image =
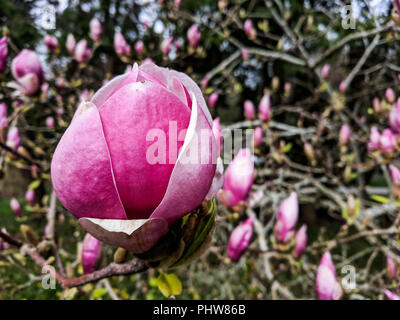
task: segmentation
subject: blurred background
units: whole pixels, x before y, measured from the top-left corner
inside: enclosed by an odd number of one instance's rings
[[[322,255],[330,250],[343,291],[343,299],[385,299],[385,289],[398,294],[400,249],[397,181],[389,165],[398,166],[397,123],[396,103],[400,84],[399,17],[391,1],[195,0],[134,1],[124,0],[75,1],[21,1],[1,0],[0,5],[0,25],[7,40],[5,68],[0,74],[0,101],[7,105],[7,126],[0,129],[0,227],[15,239],[24,240],[20,225],[29,225],[39,239],[45,237],[46,217],[52,198],[49,165],[55,148],[81,100],[90,98],[105,82],[122,73],[136,61],[139,65],[149,58],[156,64],[186,73],[201,87],[213,118],[219,118],[223,129],[262,127],[261,138],[255,141],[255,179],[244,205],[232,208],[218,200],[217,226],[211,247],[203,256],[185,268],[174,270],[184,289],[177,299],[316,299],[316,272]],[[47,290],[41,287],[41,269],[22,251],[3,242],[0,253],[0,299],[167,299],[157,287],[157,270],[126,276],[115,276],[76,288]],[[59,261],[49,260],[55,265],[61,262],[68,278],[76,277],[84,273],[81,263],[81,243],[85,233],[61,204],[57,202],[56,236]],[[300,211],[295,230],[307,225],[307,246],[301,257],[294,256],[295,241],[283,244],[276,240],[274,230],[280,203],[293,191],[297,193]],[[33,95],[22,94],[13,83],[11,62],[24,48],[37,52],[45,74],[40,89]],[[234,262],[227,256],[227,247],[232,230],[252,214],[256,215],[252,240],[240,261]],[[67,38],[70,33],[77,42],[86,40],[85,48],[91,51],[82,58],[75,50],[68,51]],[[104,267],[113,261],[114,247],[103,245],[97,268]],[[20,143],[14,151],[7,149],[7,135],[12,127],[17,127]],[[100,38],[91,35],[90,21],[97,18],[102,30]],[[265,95],[269,96],[268,113],[264,118],[257,106]],[[243,109],[246,101],[256,110],[254,118]],[[46,35],[55,36],[57,44],[44,43]],[[198,41],[187,30],[197,25]],[[12,197],[18,201],[21,213],[10,205]],[[34,190],[34,200],[26,197],[27,190]],[[120,32],[125,40],[116,44],[116,35]],[[372,127],[378,129],[378,137],[371,135]]]

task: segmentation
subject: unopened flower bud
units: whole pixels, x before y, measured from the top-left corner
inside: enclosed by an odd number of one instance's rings
[[[395,149],[396,143],[396,139],[394,135],[390,129],[385,129],[382,133],[380,139],[380,149],[383,154],[387,156],[392,156],[393,153]]]
[[[210,96],[208,102],[210,107],[214,107],[216,104],[218,100],[219,96],[217,92],[213,92]]]
[[[387,88],[385,92],[385,97],[387,102],[391,104],[395,102],[396,96],[394,90],[391,88]]]
[[[85,274],[92,273],[95,269],[101,253],[101,242],[89,234],[86,234],[86,235],[83,241],[82,250],[82,254],[81,258],[82,264],[84,271]]]
[[[253,102],[249,100],[245,100],[244,103],[244,112],[246,119],[251,120],[253,120],[255,117],[255,108]]]
[[[38,244],[39,240],[39,239],[35,231],[28,226],[28,225],[23,224],[20,226],[20,230],[24,237],[27,242],[35,246]]]
[[[329,77],[330,71],[330,65],[328,64],[326,64],[322,67],[321,72],[321,76],[325,79],[327,79]]]
[[[299,205],[297,195],[295,192],[292,192],[289,197],[282,201],[280,205],[278,210],[276,223],[274,229],[276,238],[281,242],[287,243],[293,235],[293,230],[297,223],[299,210]]]
[[[258,107],[258,115],[260,120],[264,122],[268,122],[270,120],[271,112],[271,105],[270,96],[269,94],[265,94],[260,101]]]
[[[397,270],[397,268],[395,263],[392,258],[388,256],[387,259],[387,269],[389,278],[393,278],[392,279],[396,278]]]
[[[307,158],[309,162],[313,165],[315,165],[316,160],[315,157],[314,149],[312,145],[308,142],[305,142],[304,145],[304,151]]]
[[[342,295],[342,290],[336,276],[336,272],[331,256],[329,252],[325,252],[321,259],[320,263],[317,270],[316,281],[316,287],[317,295],[319,300],[339,300]]]
[[[263,138],[263,131],[261,126],[259,126],[255,128],[254,133],[254,143],[256,147],[259,147],[261,145]]]
[[[252,237],[253,231],[254,217],[252,216],[243,222],[234,229],[229,239],[228,250],[228,256],[233,262],[237,262],[249,246]]]
[[[295,252],[295,257],[298,261],[302,255],[306,247],[307,243],[307,226],[305,225],[303,225],[297,232],[295,236],[295,249],[294,254]]]
[[[350,125],[345,124],[341,126],[339,137],[339,144],[340,146],[344,146],[348,144],[349,140],[350,140],[351,130],[349,126]]]
[[[368,152],[373,152],[379,149],[380,143],[380,136],[381,136],[379,131],[374,125],[371,129],[369,138],[368,147]]]
[[[17,199],[13,197],[10,202],[10,206],[13,212],[17,217],[21,217],[23,214],[20,203],[19,203]]]
[[[31,204],[33,203],[35,199],[35,195],[34,190],[30,189],[28,189],[25,194],[25,198],[27,202]]]

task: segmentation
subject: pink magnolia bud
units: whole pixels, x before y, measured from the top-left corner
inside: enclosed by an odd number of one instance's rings
[[[47,116],[45,123],[46,123],[46,127],[51,129],[52,127],[53,129],[55,121],[53,117],[49,116],[48,118]]]
[[[76,41],[73,35],[72,34],[68,34],[66,41],[66,48],[68,52],[72,55],[74,55],[75,51]]]
[[[217,150],[220,150],[220,154],[222,150],[222,144],[223,140],[222,131],[220,123],[220,118],[218,117],[213,120],[213,125],[212,129],[217,146]]]
[[[392,259],[392,258],[388,256],[387,259],[387,269],[389,278],[393,278],[392,279],[396,278],[397,270],[396,264],[395,263]]]
[[[400,296],[397,295],[388,290],[384,290],[384,292],[386,296],[389,300],[400,300]]]
[[[400,104],[398,103],[397,103],[392,106],[392,107],[389,114],[389,123],[392,130],[396,133],[400,133]]]
[[[82,249],[82,253],[81,260],[83,268],[85,274],[91,273],[95,270],[96,266],[101,254],[101,242],[89,234],[86,234],[83,241]]]
[[[121,32],[117,32],[114,37],[114,48],[117,54],[121,56],[129,56],[131,48],[130,47],[127,43],[124,37]]]
[[[375,112],[378,113],[382,110],[381,102],[380,101],[378,97],[374,97],[373,102],[373,107]]]
[[[368,147],[368,152],[373,152],[379,149],[380,143],[380,133],[378,129],[374,126],[371,129],[369,138]]]
[[[9,249],[11,246],[8,242],[4,241],[3,242],[3,248],[5,249]],[[7,235],[9,235],[8,230],[7,232],[6,228],[2,228],[1,231],[3,233]]]
[[[393,185],[400,188],[400,170],[395,166],[391,164],[390,163],[389,168]]]
[[[278,241],[285,243],[289,241],[293,234],[293,230],[297,223],[299,210],[299,205],[297,195],[295,192],[292,192],[289,197],[282,201],[279,207],[275,227],[275,234]]]
[[[265,122],[269,121],[271,114],[271,107],[270,96],[269,94],[265,94],[260,101],[258,107],[258,115],[260,120],[264,122]]]
[[[228,256],[233,262],[237,262],[241,257],[248,247],[250,243],[253,233],[254,225],[253,227],[254,221],[254,215],[237,226],[232,232],[229,239],[228,250]]]
[[[47,34],[44,38],[44,43],[47,47],[49,51],[53,53],[58,49],[59,45],[57,38],[55,36]]]
[[[142,40],[140,40],[136,42],[135,46],[135,50],[139,55],[142,54],[142,53],[144,49],[144,44]]]
[[[249,59],[249,54],[248,49],[244,48],[242,48],[241,51],[242,58],[245,62],[246,61]]]
[[[93,18],[90,22],[89,27],[90,27],[90,31],[89,35],[92,40],[96,42],[100,41],[101,40],[102,32],[102,26],[100,22],[97,18]]]
[[[87,62],[88,58],[89,59],[91,52],[92,51],[88,48],[87,47],[87,42],[84,38],[77,43],[77,44],[75,48],[75,58],[78,62],[82,63]]]
[[[178,40],[180,39],[174,40],[174,43],[173,43],[176,49],[177,50],[178,50],[182,47],[182,43]]]
[[[28,203],[33,203],[35,198],[35,195],[34,190],[30,189],[28,189],[25,194],[25,198]]]
[[[201,82],[201,85],[202,89],[206,89],[208,85],[209,79],[206,77],[204,77]]]
[[[169,53],[171,49],[171,45],[173,41],[173,37],[169,37],[169,38],[163,40],[161,44],[161,50],[164,55],[168,55],[168,53]]]
[[[382,133],[380,139],[380,149],[382,153],[386,155],[390,155],[394,152],[396,143],[396,139],[394,135],[390,129],[385,129]]]
[[[330,71],[330,66],[329,64],[325,64],[322,68],[321,70],[321,74],[324,79],[327,79],[329,77]]]
[[[252,186],[254,178],[254,165],[252,155],[250,149],[241,149],[229,165],[226,171],[225,176],[223,191],[219,195],[220,200],[228,207],[231,207],[241,202],[246,200],[248,194]]]
[[[342,94],[346,91],[347,87],[347,83],[344,81],[342,81],[341,83],[340,81],[339,90]]]
[[[20,139],[19,132],[17,127],[11,127],[13,128],[9,129],[7,136],[7,140],[6,142],[7,146],[8,146],[13,149],[16,150],[19,148],[20,144]]]
[[[255,128],[254,133],[254,143],[257,147],[261,145],[263,138],[263,131],[261,126],[259,126]]]
[[[3,102],[1,103],[0,104],[0,129],[5,128],[8,126],[7,113],[7,105]]]
[[[244,25],[244,30],[246,34],[249,38],[255,38],[256,36],[256,30],[254,28],[252,21],[250,19],[246,19]]]
[[[391,88],[387,88],[385,92],[385,97],[387,101],[387,102],[392,103],[394,103],[396,99],[396,96],[394,90]]]
[[[331,256],[329,252],[325,252],[322,257],[319,265],[317,270],[316,281],[316,287],[317,295],[319,300],[339,300],[342,295],[342,290],[336,276],[336,272]]]
[[[344,146],[348,144],[349,140],[350,140],[351,130],[349,126],[350,125],[345,124],[341,127],[339,135],[339,144],[340,146]]]
[[[181,4],[182,0],[174,0],[174,4],[176,8],[179,8]]]
[[[6,62],[8,53],[7,38],[8,37],[4,36],[0,39],[0,72],[2,72],[5,70],[6,66]]]
[[[39,58],[35,52],[27,49],[24,49],[13,59],[11,68],[12,72],[14,78],[21,87],[21,88],[24,93],[29,95],[35,93],[39,88],[44,79],[43,70]]]
[[[210,96],[208,102],[210,107],[214,107],[216,104],[218,100],[219,96],[217,92],[213,92]]]
[[[307,227],[308,226],[304,225],[296,232],[295,239],[295,257],[298,261],[302,255],[306,247],[307,243]]]
[[[195,24],[188,29],[187,34],[187,38],[191,47],[195,48],[198,44],[200,40],[201,36],[200,32],[198,30],[198,26]]]
[[[111,245],[123,247],[135,253],[143,253],[152,248],[174,223],[199,206],[205,199],[211,199],[215,194],[209,193],[216,170],[219,152],[212,131],[213,121],[200,89],[186,74],[147,63],[138,67],[136,63],[131,71],[115,78],[102,87],[89,101],[80,105],[69,127],[62,137],[54,153],[51,165],[51,175],[53,186],[59,200],[79,221],[80,225],[98,239]]]
[[[253,102],[249,100],[245,100],[244,103],[244,112],[246,119],[250,120],[254,120],[255,116],[255,108]]]
[[[13,197],[10,202],[10,206],[13,212],[17,217],[21,217],[23,213],[21,208],[20,204],[17,199]]]

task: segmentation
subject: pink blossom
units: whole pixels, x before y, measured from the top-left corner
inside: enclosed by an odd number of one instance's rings
[[[28,203],[33,203],[35,198],[35,195],[34,190],[30,189],[28,189],[25,194],[25,198]]]
[[[75,37],[71,34],[68,34],[66,41],[66,48],[68,52],[72,55],[74,55],[75,51],[76,43]]]
[[[173,37],[169,37],[169,38],[163,40],[161,44],[161,50],[164,55],[168,55],[168,53],[169,53],[171,49],[171,45],[173,41]]]
[[[251,152],[249,149],[241,149],[229,165],[226,171],[225,176],[223,190],[219,193],[219,198],[227,207],[231,207],[243,201],[245,201],[252,186],[254,178],[254,165]]]
[[[396,278],[397,270],[396,264],[395,263],[392,258],[388,256],[386,262],[387,260],[387,264],[388,276],[393,279]]]
[[[135,253],[142,253],[151,249],[176,221],[199,206],[205,198],[209,199],[215,195],[210,192],[217,165],[218,150],[212,132],[212,119],[200,89],[188,75],[169,69],[161,68],[149,62],[138,67],[136,63],[130,72],[119,76],[110,81],[95,94],[89,102],[81,103],[69,127],[62,137],[54,153],[51,165],[51,176],[54,189],[60,202],[78,219],[81,226],[98,239],[111,245],[123,247]],[[163,138],[169,146],[167,153],[166,146],[159,143]],[[210,139],[195,139],[209,133]],[[187,160],[189,155],[197,154],[199,158]]]
[[[295,239],[295,257],[296,259],[300,259],[306,247],[307,243],[307,227],[308,226],[304,225],[296,232]]]
[[[131,49],[121,32],[117,32],[114,37],[114,48],[117,54],[123,56],[128,56],[130,55],[130,51]]]
[[[258,115],[260,120],[264,122],[265,122],[269,121],[271,114],[271,105],[270,96],[269,94],[265,94],[260,101],[258,107]]]
[[[387,102],[392,103],[394,103],[396,99],[396,96],[394,90],[391,88],[387,88],[385,92],[385,97],[387,101]]]
[[[396,144],[396,139],[394,135],[390,129],[385,129],[382,133],[380,139],[380,149],[382,153],[386,155],[390,155],[394,152]]]
[[[322,68],[321,70],[321,74],[324,79],[327,79],[329,77],[330,71],[330,66],[329,64],[325,64]]]
[[[384,290],[384,292],[386,296],[389,300],[400,300],[400,296],[395,294],[388,290]]]
[[[11,68],[12,72],[14,78],[20,86],[23,92],[28,95],[34,94],[39,88],[44,79],[44,75],[42,67],[39,59],[36,53],[28,49],[24,49],[13,59]]]
[[[249,100],[245,100],[244,105],[244,112],[246,119],[251,120],[253,120],[255,117],[255,108],[253,102]]]
[[[339,144],[340,146],[344,146],[348,144],[349,140],[350,140],[351,130],[349,126],[350,125],[345,124],[341,127],[339,135]]]
[[[371,127],[371,128],[368,145],[368,152],[373,152],[379,149],[380,143],[380,138],[381,136],[379,131],[375,126]]]
[[[144,44],[142,40],[140,40],[136,42],[135,45],[135,50],[139,55],[142,54],[144,48]]]
[[[254,215],[237,226],[230,235],[228,247],[228,256],[233,262],[237,262],[241,257],[248,247],[250,243],[253,233],[254,225],[253,227],[254,221]]]
[[[216,104],[218,100],[219,96],[217,92],[213,92],[210,96],[208,102],[210,107],[214,107]]]
[[[55,36],[47,34],[44,38],[44,43],[47,47],[50,52],[54,53],[58,49],[59,45],[57,38]]]
[[[244,48],[242,48],[241,51],[242,58],[245,62],[246,61],[249,59],[249,54],[248,49]]]
[[[1,102],[0,105],[0,129],[5,128],[8,126],[7,113],[7,105],[3,102]]]
[[[101,254],[101,242],[92,236],[88,233],[84,238],[82,248],[82,253],[81,258],[83,269],[85,274],[91,273],[96,270],[95,269],[98,261]]]
[[[254,129],[254,143],[257,147],[261,145],[263,138],[263,131],[261,126],[259,126]]]
[[[188,29],[187,34],[187,38],[191,47],[195,48],[198,44],[200,40],[201,36],[201,35],[196,24],[194,24]]]
[[[93,18],[90,22],[89,27],[90,27],[90,31],[89,35],[92,40],[96,42],[100,41],[101,40],[102,32],[102,26],[100,22],[97,18]]]
[[[250,19],[246,19],[244,25],[244,30],[246,34],[249,38],[255,38],[256,36],[256,31],[251,20]]]
[[[278,241],[285,243],[289,241],[293,234],[293,230],[297,223],[299,211],[299,205],[297,195],[295,192],[292,192],[289,197],[282,201],[278,209],[277,218],[275,226],[275,234]]]
[[[87,62],[90,56],[91,52],[92,51],[88,48],[87,47],[87,42],[84,38],[77,43],[77,44],[75,48],[75,58],[78,62],[83,63]]]
[[[6,62],[8,53],[7,38],[8,37],[4,36],[0,39],[0,72],[2,72],[5,70],[6,66]]]
[[[7,136],[7,140],[6,142],[7,146],[8,146],[13,149],[16,150],[19,148],[20,144],[20,139],[19,132],[17,127],[11,127],[13,128],[9,129]]]
[[[322,257],[319,265],[317,270],[316,281],[316,287],[317,295],[319,300],[339,300],[342,295],[342,290],[336,276],[336,272],[331,256],[329,252],[325,252]]]
[[[21,217],[23,214],[20,203],[19,203],[17,199],[13,197],[10,202],[10,206],[13,212],[17,217]]]

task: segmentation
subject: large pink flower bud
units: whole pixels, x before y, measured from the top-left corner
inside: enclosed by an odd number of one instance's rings
[[[7,105],[3,102],[1,103],[0,104],[0,129],[5,128],[8,126],[7,113]]]
[[[168,55],[171,49],[171,45],[173,41],[173,37],[168,37],[170,38],[164,39],[161,43],[161,50],[164,55]]]
[[[396,278],[397,270],[396,264],[395,263],[392,258],[388,256],[387,259],[387,266],[388,276],[393,279]]]
[[[20,142],[20,139],[19,132],[17,127],[13,127],[8,131],[7,135],[7,139],[6,142],[7,146],[8,146],[13,149],[16,150],[19,148],[21,140]]]
[[[87,62],[88,58],[89,59],[91,52],[92,51],[88,48],[87,47],[87,42],[84,38],[77,43],[77,44],[75,48],[75,58],[78,62],[83,63]]]
[[[21,217],[23,214],[20,203],[19,203],[17,199],[13,197],[10,202],[10,206],[13,212],[17,217]]]
[[[388,102],[390,103],[394,103],[396,98],[396,96],[394,90],[391,88],[387,88],[385,92],[385,97],[387,101]]]
[[[252,39],[256,37],[256,31],[251,20],[250,19],[246,19],[244,25],[244,30],[247,36]]]
[[[254,225],[253,227],[254,221],[254,215],[237,226],[232,232],[229,239],[228,250],[228,256],[233,262],[237,262],[241,257],[248,247],[250,243],[253,233]]]
[[[217,92],[213,92],[210,96],[208,102],[210,107],[214,107],[216,104],[218,100],[219,96]]]
[[[101,254],[101,242],[89,234],[86,234],[83,241],[82,247],[82,251],[81,260],[83,268],[85,274],[91,273],[96,270],[95,269]]]
[[[176,221],[199,206],[205,198],[210,200],[215,194],[208,193],[216,170],[218,152],[212,130],[212,119],[199,87],[185,74],[146,63],[138,67],[136,63],[130,71],[111,80],[95,94],[89,102],[81,103],[69,127],[62,137],[54,153],[51,165],[51,175],[54,189],[61,203],[78,219],[81,226],[98,239],[109,244],[123,247],[135,253],[142,253],[151,249]]]
[[[228,207],[231,207],[241,202],[246,200],[248,194],[252,186],[254,178],[254,165],[252,155],[250,149],[241,149],[229,165],[227,169],[225,174],[223,190],[219,195],[220,200]]]
[[[350,140],[351,130],[349,126],[350,125],[345,124],[341,127],[339,135],[339,144],[340,146],[344,146],[348,144],[349,140]]]
[[[5,36],[3,36],[0,40],[0,72],[2,72],[5,70],[6,66],[6,61],[8,53],[7,41],[7,37]]]
[[[330,71],[330,66],[329,64],[325,64],[322,68],[321,70],[321,74],[324,79],[327,79],[329,77]]]
[[[265,122],[269,121],[271,114],[271,105],[270,96],[269,94],[265,94],[260,101],[258,107],[258,115],[260,120],[264,122]]]
[[[296,259],[300,259],[306,247],[307,243],[307,227],[308,226],[304,225],[296,232],[295,239],[295,252],[294,250],[295,257]]]
[[[395,294],[388,290],[384,290],[384,292],[386,296],[389,300],[400,300],[400,296]]]
[[[263,138],[263,130],[261,126],[259,126],[254,129],[254,143],[257,147],[261,145]]]
[[[246,119],[251,120],[253,120],[255,117],[255,108],[253,102],[249,100],[245,100],[244,103],[244,112]]]
[[[102,32],[102,26],[100,22],[97,18],[93,18],[90,22],[89,27],[90,27],[90,31],[89,35],[92,40],[96,42],[100,41],[101,40]]]
[[[136,42],[135,45],[135,50],[139,55],[142,54],[142,53],[144,49],[144,44],[142,40],[140,40]]]
[[[34,190],[30,189],[28,189],[25,194],[25,198],[27,202],[32,204],[33,203],[35,199],[35,195]]]
[[[188,29],[187,34],[187,38],[191,47],[195,48],[198,44],[200,40],[201,36],[201,35],[196,24],[194,24]]]
[[[342,295],[342,290],[337,280],[336,276],[336,272],[331,256],[329,252],[325,252],[322,257],[319,265],[317,270],[316,281],[316,287],[317,295],[319,300],[339,300]]]
[[[382,133],[380,139],[380,149],[382,153],[386,155],[390,155],[394,152],[396,143],[396,139],[394,135],[390,129],[385,129]]]
[[[130,51],[131,49],[129,45],[126,41],[124,37],[121,32],[117,32],[114,37],[114,48],[117,54],[123,56],[128,56],[130,55]]]
[[[371,128],[368,145],[368,152],[373,152],[379,149],[380,143],[380,133],[378,129],[375,126],[371,127]]]
[[[295,192],[292,192],[289,197],[282,201],[279,207],[275,227],[275,234],[278,241],[285,243],[289,241],[293,234],[293,230],[297,223],[299,211],[299,205],[297,195]]]
[[[24,49],[13,59],[11,68],[13,76],[20,86],[24,93],[29,95],[34,93],[37,91],[44,79],[43,70],[39,59],[37,55],[34,51],[28,49]]]
[[[74,55],[75,51],[76,43],[75,37],[71,34],[68,34],[66,41],[66,48],[68,52],[72,55]]]
[[[212,129],[217,146],[217,150],[221,151],[220,152],[221,154],[222,148],[222,144],[223,140],[222,131],[220,123],[220,118],[218,117],[213,120],[213,124]]]
[[[50,52],[54,53],[58,49],[59,45],[57,38],[55,36],[47,34],[44,38],[44,43],[47,47]]]

